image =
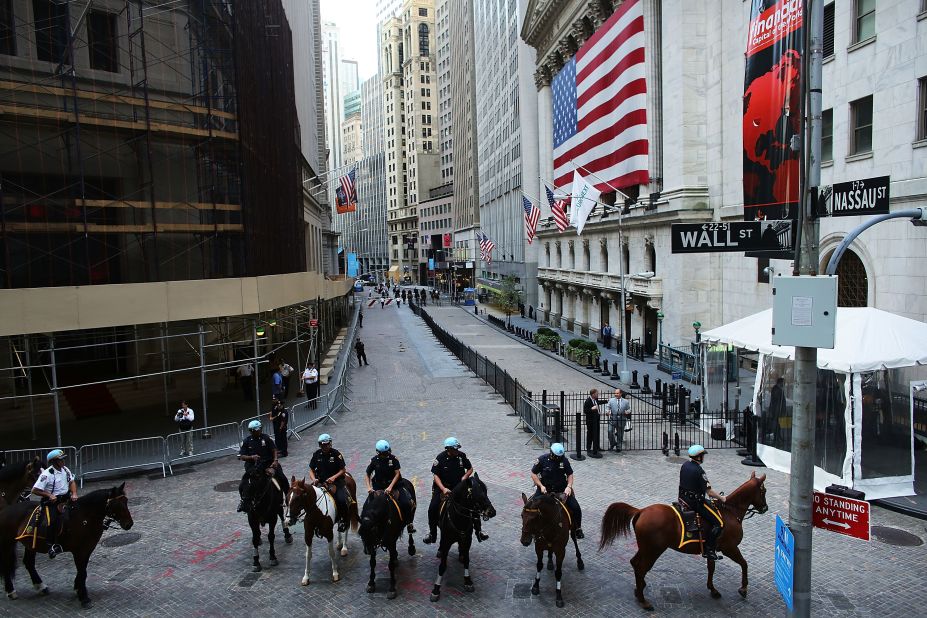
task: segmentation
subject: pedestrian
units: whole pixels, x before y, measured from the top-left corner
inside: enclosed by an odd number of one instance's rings
[[[283,385],[283,401],[287,400],[289,395],[290,381],[291,374],[294,370],[293,367],[288,364],[283,360],[280,361],[279,371],[282,377]]]
[[[380,300],[381,311],[383,309],[385,304],[385,300],[384,297],[381,297]]]
[[[611,346],[612,330],[609,324],[607,322],[603,327],[601,332],[603,341],[603,345],[606,349],[610,349]]]
[[[272,375],[272,382],[271,393],[273,398],[283,399],[283,394],[284,392],[282,376],[279,365],[274,371]]]
[[[319,373],[315,366],[315,363],[310,361],[307,367],[304,371],[302,377],[309,409],[316,409],[318,404],[319,388]]]
[[[363,328],[363,323],[364,315],[362,309],[359,313],[358,320],[358,324],[359,328]]]
[[[358,366],[365,365],[369,365],[365,352],[365,347],[363,342],[358,338],[355,344],[355,351],[357,356],[358,362]]]
[[[396,300],[396,304],[397,308],[401,308],[403,300],[402,298],[397,298]]]
[[[401,296],[402,300],[406,300],[406,290],[403,290],[401,294]]]
[[[589,457],[594,458],[602,458],[599,446],[599,427],[600,415],[598,409],[598,390],[594,388],[589,391],[589,395],[583,405],[586,429],[586,447]]]
[[[188,406],[187,401],[182,401],[174,419],[178,426],[178,428],[181,433],[182,442],[180,456],[189,456],[193,454],[192,439],[192,435],[191,431],[193,427],[194,415],[194,410]]]
[[[240,384],[242,388],[244,400],[247,401],[253,401],[254,397],[253,368],[252,363],[246,362],[238,367],[237,371]]]
[[[608,400],[609,420],[609,450],[622,451],[625,430],[631,418],[630,402],[626,399],[626,395],[621,388],[615,390],[614,396]]]
[[[289,413],[283,402],[279,398],[274,398],[273,402],[273,406],[270,413],[270,419],[273,425],[274,433],[274,441],[277,447],[279,457],[288,457],[288,440],[287,436],[288,430],[288,421]]]

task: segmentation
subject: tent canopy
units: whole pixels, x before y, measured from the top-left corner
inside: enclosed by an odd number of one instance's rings
[[[873,308],[842,308],[837,309],[835,349],[818,349],[818,367],[845,373],[861,372],[906,367],[916,365],[927,365],[927,324]],[[706,341],[728,343],[738,347],[782,358],[794,358],[794,348],[790,346],[778,346],[771,343],[772,310],[769,309],[703,333],[702,338]]]

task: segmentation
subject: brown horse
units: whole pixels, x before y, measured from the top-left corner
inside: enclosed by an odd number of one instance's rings
[[[31,461],[25,461],[6,465],[0,468],[0,510],[7,506],[20,501],[22,493],[31,487],[35,482],[42,470],[41,461],[37,456]]]
[[[289,525],[295,525],[300,515],[305,513],[303,524],[306,549],[305,569],[301,584],[306,587],[310,582],[310,568],[313,536],[317,536],[328,541],[332,572],[332,582],[340,581],[335,548],[335,536],[336,522],[342,521],[354,531],[358,528],[359,520],[355,498],[356,485],[349,473],[346,477],[346,489],[352,502],[346,514],[338,513],[336,506],[333,489],[324,488],[306,483],[305,479],[299,480],[292,476],[289,497]],[[347,530],[337,533],[342,557],[347,555]]]
[[[105,529],[109,528],[112,521],[117,522],[123,530],[129,530],[133,525],[123,484],[118,487],[94,491],[78,499],[71,507],[58,542],[66,552],[72,553],[77,572],[73,585],[82,606],[88,607],[92,604],[86,588],[87,568],[90,557],[100,540]],[[44,594],[50,593],[35,569],[36,552],[47,552],[45,539],[37,535],[27,534],[25,529],[38,502],[22,502],[9,506],[0,513],[0,569],[8,598],[12,600],[17,598],[14,583],[16,563],[16,543],[21,542],[25,548],[23,562],[30,575],[34,588]]]
[[[578,571],[583,571],[584,565],[574,531],[569,522],[569,514],[563,494],[543,494],[530,500],[522,493],[523,502],[521,543],[526,547],[534,540],[537,562],[537,572],[531,591],[534,596],[539,594],[540,575],[544,565],[543,552],[548,551],[548,569],[553,570],[553,556],[556,555],[556,605],[560,608],[564,607],[561,588],[562,567],[568,541],[572,538],[576,553]]]
[[[603,516],[600,549],[610,546],[616,537],[628,535],[633,524],[638,547],[638,551],[630,561],[634,569],[636,582],[635,596],[639,604],[646,610],[653,610],[653,606],[644,596],[645,576],[665,550],[670,549],[689,554],[700,554],[702,550],[699,541],[681,544],[684,532],[679,518],[672,506],[661,504],[651,505],[643,509],[637,509],[625,503],[612,503]],[[748,515],[765,513],[768,509],[765,497],[766,491],[764,483],[766,476],[757,477],[752,472],[750,479],[731,493],[726,500],[715,504],[722,516],[724,525],[717,549],[740,565],[742,570],[742,580],[739,594],[746,598],[748,581],[747,576],[747,563],[738,547],[743,537],[743,519]],[[721,596],[714,586],[713,579],[715,564],[713,560],[708,560],[708,576],[707,585],[713,599]]]

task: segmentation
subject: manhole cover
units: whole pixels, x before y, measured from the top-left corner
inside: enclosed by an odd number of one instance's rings
[[[514,585],[512,594],[513,598],[520,599],[526,599],[530,597],[531,584],[525,583],[519,583]]]
[[[100,542],[101,544],[107,547],[119,547],[128,545],[137,542],[141,537],[141,533],[126,532],[109,536]]]
[[[152,498],[147,496],[134,496],[129,499],[129,505],[134,506],[145,504],[152,502]]]
[[[886,526],[871,526],[871,535],[877,540],[884,543],[895,546],[908,546],[910,547],[923,545],[923,540],[919,537],[913,534],[903,530]]]
[[[226,493],[237,492],[240,480],[239,482],[234,480],[220,483],[214,486],[214,491],[219,492]]]

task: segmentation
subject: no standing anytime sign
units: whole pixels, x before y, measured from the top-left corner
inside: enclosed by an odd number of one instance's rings
[[[815,491],[813,497],[813,526],[868,541],[870,540],[870,505],[867,501],[853,499]]]

